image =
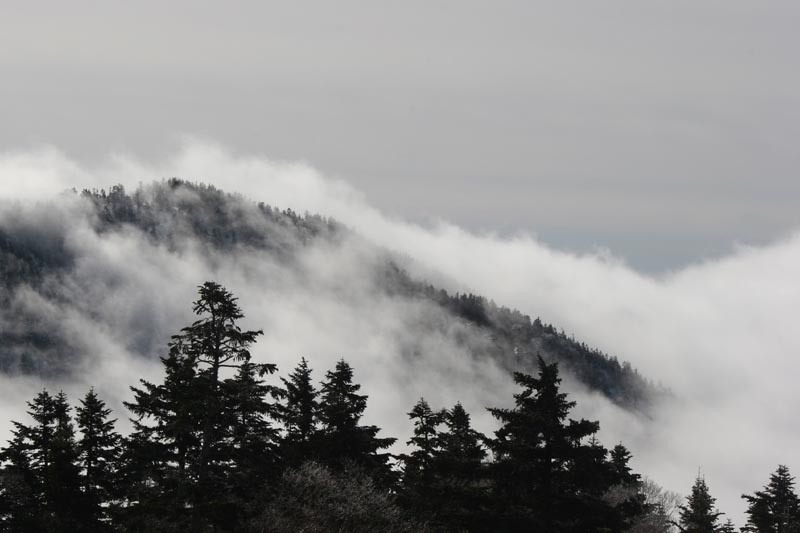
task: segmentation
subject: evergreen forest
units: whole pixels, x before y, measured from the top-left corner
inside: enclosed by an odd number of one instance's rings
[[[559,364],[538,356],[533,373],[514,372],[517,389],[507,407],[486,406],[499,427],[491,436],[479,433],[462,405],[432,406],[423,398],[405,408],[414,430],[400,439],[362,421],[369,399],[360,389],[357,371],[344,358],[320,375],[304,357],[291,370],[252,360],[251,349],[264,332],[240,328],[244,314],[234,294],[211,280],[200,286],[192,309],[197,319],[174,334],[162,358],[162,379],[132,383],[125,413],[114,413],[92,389],[75,403],[63,393],[43,390],[28,402],[28,420],[13,421],[12,437],[0,452],[0,532],[128,532],[519,531],[551,533],[650,532],[730,533],[738,529],[718,510],[706,480],[699,475],[683,500],[631,469],[631,453],[622,443],[607,449],[598,439],[599,421],[570,418],[575,404],[562,389]],[[740,531],[764,533],[800,532],[800,504],[789,469],[779,465],[763,488],[746,495],[747,522]],[[119,416],[130,418],[134,430],[124,435],[115,428]]]

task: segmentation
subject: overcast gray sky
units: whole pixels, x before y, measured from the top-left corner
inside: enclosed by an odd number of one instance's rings
[[[572,2],[433,1],[229,2],[94,2],[0,2],[0,151],[51,144],[84,163],[99,160],[112,151],[128,151],[145,158],[162,158],[175,149],[179,135],[197,135],[216,140],[238,152],[306,162],[363,190],[372,205],[415,222],[441,217],[471,229],[532,232],[557,248],[579,250],[606,247],[641,270],[662,271],[727,251],[734,242],[768,242],[799,226],[800,92],[800,3],[786,1],[695,0]]]

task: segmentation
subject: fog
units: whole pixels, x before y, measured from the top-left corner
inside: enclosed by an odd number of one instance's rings
[[[800,299],[800,235],[794,234],[762,247],[741,247],[725,258],[699,263],[657,277],[635,271],[608,250],[576,255],[548,247],[527,233],[509,237],[469,232],[443,220],[424,227],[387,216],[371,206],[367,198],[344,181],[327,177],[308,165],[271,161],[266,156],[233,153],[213,143],[188,139],[177,153],[163,159],[143,161],[126,154],[113,154],[94,167],[79,165],[54,147],[0,154],[1,222],[45,219],[64,226],[81,258],[68,286],[58,288],[73,305],[58,306],[22,290],[18,304],[54,319],[90,353],[73,383],[44,383],[32,378],[3,379],[0,413],[4,421],[22,415],[24,401],[42,386],[63,387],[75,396],[91,383],[117,408],[138,376],[157,379],[160,370],[154,360],[131,355],[151,341],[155,350],[166,343],[168,335],[191,321],[190,306],[196,284],[215,278],[240,297],[247,326],[266,330],[254,353],[259,360],[278,362],[283,375],[303,356],[309,358],[318,379],[341,356],[351,362],[371,399],[367,418],[403,441],[410,435],[404,414],[420,395],[439,408],[461,400],[484,430],[492,428],[482,406],[508,404],[513,390],[509,377],[492,365],[463,357],[454,336],[430,332],[418,338],[408,338],[419,324],[438,323],[445,332],[461,327],[430,306],[375,294],[370,265],[381,259],[361,239],[349,239],[340,246],[312,246],[301,253],[291,269],[263,253],[211,254],[188,241],[178,252],[154,246],[135,233],[97,235],[91,231],[80,205],[64,205],[60,213],[48,208],[44,200],[70,187],[108,187],[118,182],[130,187],[172,176],[209,183],[253,200],[333,217],[354,229],[362,238],[406,256],[411,273],[451,289],[468,289],[559,326],[590,345],[627,360],[648,377],[669,387],[675,396],[648,420],[626,413],[569,382],[580,415],[601,420],[601,438],[607,445],[622,441],[634,452],[634,466],[667,488],[686,493],[700,468],[722,510],[741,524],[744,505],[738,495],[760,488],[780,462],[797,473],[800,432],[795,422],[800,396],[793,382],[800,342],[794,322]],[[98,302],[102,308],[89,313],[80,302]],[[483,341],[462,331],[476,347]],[[419,355],[408,357],[408,345]]]
[[[368,194],[372,205],[417,221],[441,215],[467,228],[529,229],[560,248],[583,249],[600,242],[641,268],[654,272],[728,251],[733,240],[761,243],[800,224],[797,139],[800,135],[799,3],[789,0],[662,0],[644,3],[634,0],[607,0],[600,2],[407,0],[389,5],[362,0],[281,2],[183,0],[122,2],[40,0],[0,2],[0,147],[50,141],[81,160],[99,161],[110,147],[127,147],[147,157],[171,152],[176,132],[202,133],[246,151],[266,150],[271,157],[308,160],[328,174],[339,174]],[[647,236],[659,235],[658,247],[646,241]],[[453,191],[465,192],[456,203]]]

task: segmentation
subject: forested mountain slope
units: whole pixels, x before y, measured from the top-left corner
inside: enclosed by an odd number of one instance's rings
[[[358,265],[358,269],[341,270],[334,289],[349,298],[349,276],[370,278],[369,291],[364,297],[414,309],[415,305],[436,311],[437,320],[400,320],[395,327],[397,351],[412,359],[431,345],[415,342],[420,335],[437,335],[463,349],[463,357],[492,361],[509,370],[531,370],[537,362],[536,353],[559,364],[587,387],[626,407],[645,408],[659,391],[630,366],[567,336],[553,326],[474,294],[451,293],[409,276],[404,261],[385,248],[363,241],[348,228],[320,215],[300,215],[289,209],[281,210],[206,186],[171,179],[141,187],[129,195],[120,185],[105,191],[66,192],[61,198],[34,207],[11,204],[3,206],[0,221],[0,368],[5,373],[58,375],[75,371],[91,346],[70,328],[71,320],[99,322],[104,335],[113,336],[118,329],[125,332],[125,348],[145,358],[157,355],[170,326],[158,324],[156,313],[125,311],[124,295],[112,308],[107,303],[126,283],[126,277],[139,274],[125,270],[125,256],[112,261],[107,256],[153,254],[169,258],[195,253],[218,266],[238,256],[270,261],[273,270],[304,272],[300,277],[303,286],[312,286],[329,273],[304,268],[303,254],[319,249]],[[117,266],[94,272],[91,254],[104,253],[106,262]],[[102,244],[91,249],[84,242],[93,239]],[[353,279],[354,292],[364,282]]]

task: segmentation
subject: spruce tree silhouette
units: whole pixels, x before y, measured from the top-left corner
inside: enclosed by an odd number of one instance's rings
[[[348,463],[353,463],[361,467],[381,481],[389,481],[393,476],[388,462],[390,455],[381,451],[392,445],[396,439],[376,437],[381,429],[373,425],[360,425],[361,418],[367,406],[367,396],[358,394],[361,385],[353,383],[353,368],[343,360],[338,361],[334,369],[326,373],[326,378],[321,387],[320,417],[321,429],[318,452],[324,463],[335,469],[340,469]]]
[[[87,506],[84,522],[92,525],[91,531],[110,531],[111,512],[115,501],[119,499],[120,491],[118,475],[119,459],[121,448],[121,436],[114,430],[115,420],[109,418],[111,411],[91,388],[76,409],[76,420],[81,436],[77,443],[78,461],[81,471],[81,485]]]
[[[695,481],[692,487],[691,493],[686,499],[686,504],[680,507],[680,516],[678,524],[676,524],[683,533],[717,533],[719,526],[719,517],[723,514],[716,510],[715,504],[716,499],[711,496],[710,492],[705,480],[702,476],[698,476]]]
[[[45,389],[28,403],[30,415],[34,423],[28,426],[15,421],[12,440],[2,454],[3,461],[6,465],[3,472],[4,516],[0,523],[10,531],[36,531],[71,532],[85,529],[81,518],[85,515],[86,502],[81,492],[77,462],[78,453],[75,441],[75,432],[66,395],[62,391],[53,397]]]
[[[491,470],[495,488],[495,504],[499,509],[499,519],[505,529],[550,532],[554,531],[578,533],[596,529],[598,517],[602,520],[611,513],[610,508],[599,500],[598,494],[611,486],[611,479],[599,484],[575,465],[590,465],[594,468],[601,467],[605,451],[596,444],[584,444],[582,440],[593,435],[600,429],[597,422],[585,420],[566,420],[575,403],[567,400],[567,395],[559,390],[560,379],[557,363],[548,364],[539,356],[539,375],[535,377],[518,372],[514,374],[514,381],[524,389],[514,395],[515,407],[510,409],[494,408],[488,409],[502,424],[489,444],[496,458]]]
[[[304,357],[288,378],[282,378],[283,387],[282,394],[283,402],[277,406],[277,418],[283,423],[285,432],[282,444],[282,455],[288,466],[297,467],[304,461],[314,458],[314,440],[317,436],[319,428],[319,393],[314,386],[311,376],[311,371]]]
[[[260,379],[277,368],[272,364],[251,363],[250,347],[262,331],[243,331],[236,322],[244,317],[236,298],[216,282],[205,282],[199,289],[199,297],[192,310],[200,318],[172,338],[168,357],[162,358],[166,374],[163,384],[158,385],[142,380],[140,388],[132,387],[135,397],[127,406],[134,415],[134,432],[131,438],[129,465],[139,474],[137,503],[129,514],[130,520],[141,528],[170,528],[202,531],[206,529],[231,530],[242,518],[246,505],[236,499],[243,493],[234,487],[245,472],[254,474],[276,460],[272,453],[276,436],[268,420],[274,408],[265,397],[273,389]],[[157,524],[151,521],[154,516],[163,516]]]
[[[800,532],[800,502],[794,488],[794,479],[785,465],[779,465],[776,471],[770,475],[770,481],[761,491],[757,491],[752,495],[745,495],[741,496],[748,502],[748,521],[745,530],[754,533],[795,533]]]

